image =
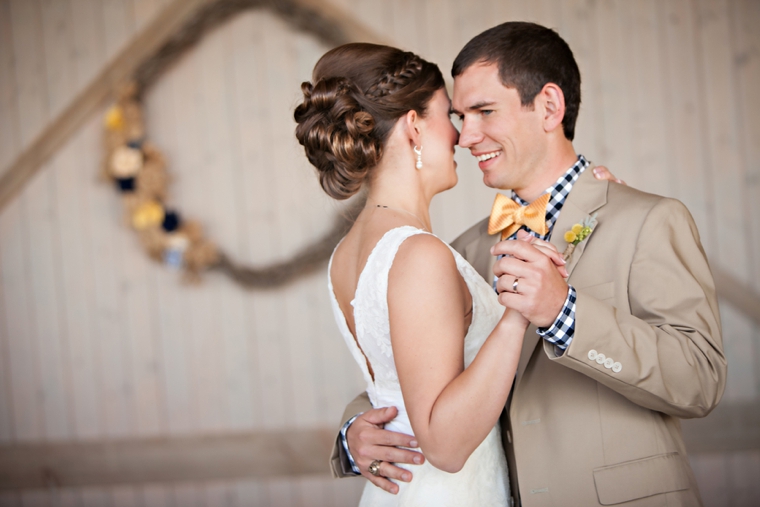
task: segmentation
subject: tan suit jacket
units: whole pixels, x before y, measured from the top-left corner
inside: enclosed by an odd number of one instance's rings
[[[553,347],[540,339],[532,325],[526,334],[513,391],[502,421],[513,497],[524,506],[585,506],[625,504],[632,506],[697,506],[702,504],[682,439],[679,418],[704,417],[716,406],[724,390],[726,373],[715,287],[695,225],[687,209],[679,202],[594,178],[589,168],[580,176],[563,207],[550,240],[561,251],[565,250],[564,232],[595,212],[599,223],[589,238],[578,246],[568,264],[569,282],[577,290],[575,335],[567,351],[558,358]],[[498,237],[487,235],[487,218],[461,235],[452,245],[490,282],[495,259],[488,252]],[[348,408],[344,419],[371,408],[365,398],[359,397]],[[341,453],[336,447],[332,461],[334,474],[342,476]],[[592,358],[601,354],[622,366],[614,369]]]

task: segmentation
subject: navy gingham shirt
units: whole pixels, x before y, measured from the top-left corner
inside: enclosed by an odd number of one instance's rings
[[[564,174],[558,179],[554,185],[546,190],[550,195],[546,211],[546,223],[548,231],[547,235],[541,235],[524,226],[520,229],[526,230],[530,235],[549,242],[555,224],[566,199],[579,176],[590,164],[583,155],[579,155],[575,164]],[[554,323],[549,328],[538,328],[537,333],[544,339],[555,346],[556,352],[560,355],[566,350],[573,338],[575,323],[577,293],[572,285],[568,285],[568,294],[564,304]],[[510,197],[520,205],[525,206],[530,204],[522,199],[512,190]],[[506,240],[512,240],[516,238],[516,232]],[[496,282],[496,278],[494,278],[494,288]]]
[[[567,197],[581,173],[590,165],[583,155],[579,155],[577,162],[564,173],[553,186],[546,190],[550,195],[546,211],[547,235],[543,236],[524,226],[522,228],[535,237],[548,241]],[[544,339],[555,346],[555,351],[560,355],[566,350],[572,340],[575,326],[576,304],[577,294],[575,288],[568,284],[568,294],[562,309],[553,324],[547,328],[538,328],[537,333]],[[340,432],[340,440],[354,473],[359,475],[360,471],[349,451],[346,434],[348,428],[360,414],[357,414],[344,424]],[[525,206],[530,204],[522,199],[512,190],[510,197],[519,204]],[[506,240],[512,240],[516,238],[516,232]],[[496,281],[494,277],[494,288]]]

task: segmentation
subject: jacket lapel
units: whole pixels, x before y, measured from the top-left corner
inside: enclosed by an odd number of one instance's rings
[[[550,241],[562,254],[567,246],[563,234],[575,224],[579,223],[605,204],[608,186],[608,182],[596,180],[593,174],[593,163],[580,176],[567,198],[552,231]],[[536,326],[530,325],[525,335],[518,367],[516,383],[518,383],[523,375],[541,337],[536,332]],[[572,256],[565,267],[570,275],[582,255],[586,245],[593,234],[576,246]]]
[[[573,225],[581,222],[589,217],[606,203],[607,190],[609,182],[596,180],[593,175],[593,164],[591,164],[580,176],[567,198],[552,231],[550,242],[557,248],[560,253],[564,252],[568,244],[564,239],[564,235]],[[590,236],[577,245],[572,255],[565,267],[570,275],[580,259],[587,244],[593,236],[593,231]]]
[[[541,337],[536,333],[537,327],[530,323],[525,333],[516,375],[515,385],[519,382],[535,349],[538,342]]]

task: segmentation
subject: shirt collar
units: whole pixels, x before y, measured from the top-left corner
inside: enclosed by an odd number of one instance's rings
[[[578,159],[553,185],[546,189],[545,193],[549,193],[550,197],[547,205],[546,214],[546,222],[550,234],[568,195],[580,175],[590,164],[583,155],[578,155]],[[514,191],[511,191],[511,198],[519,204],[524,206],[530,204],[518,196]]]

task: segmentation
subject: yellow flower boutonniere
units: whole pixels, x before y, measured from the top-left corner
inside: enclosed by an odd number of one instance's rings
[[[563,258],[565,261],[569,260],[578,244],[587,239],[592,232],[597,223],[596,214],[597,213],[583,220],[581,223],[573,225],[571,229],[564,234],[564,239],[568,244],[563,254]]]

